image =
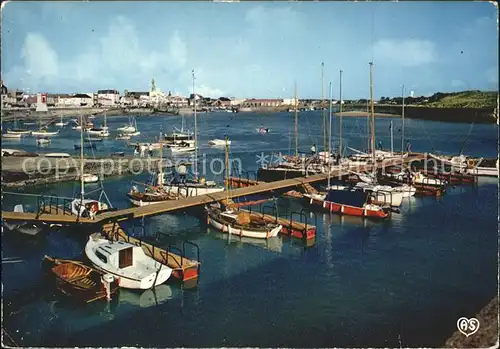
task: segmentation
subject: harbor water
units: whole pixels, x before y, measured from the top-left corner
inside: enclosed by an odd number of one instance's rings
[[[353,347],[440,346],[455,331],[457,318],[473,316],[497,294],[498,178],[481,178],[477,186],[458,186],[450,188],[444,197],[407,198],[400,212],[381,222],[320,212],[308,215],[311,224],[317,224],[315,245],[306,247],[302,241],[281,236],[264,241],[228,237],[208,228],[202,207],[144,219],[144,232],[138,226],[140,222],[127,222],[123,225],[132,235],[161,233],[158,245],[178,245],[184,240],[194,241],[200,248],[201,269],[198,287],[191,290],[171,281],[145,293],[121,289],[113,300],[82,305],[56,294],[42,273],[41,262],[44,255],[69,258],[81,255],[89,234],[85,229],[49,227],[36,238],[3,231],[2,257],[17,257],[24,262],[3,264],[3,325],[18,344],[24,346],[72,346],[217,347],[224,346],[277,347]],[[263,164],[273,160],[272,153],[287,154],[294,150],[293,113],[255,114],[208,113],[198,115],[200,159],[206,158],[204,177],[221,181],[224,149],[208,146],[208,140],[228,135],[231,140],[230,155],[235,167],[239,158],[242,173],[255,171]],[[452,155],[461,152],[476,157],[497,158],[498,126],[435,122],[410,119],[405,121],[405,137],[415,152],[439,152]],[[2,148],[21,149],[29,151],[79,153],[73,147],[79,140],[79,133],[66,126],[46,148],[39,148],[31,136],[15,142],[2,140]],[[299,149],[306,154],[314,143],[322,151],[323,137],[321,111],[299,113]],[[141,135],[132,140],[151,143],[161,130],[165,133],[180,125],[180,116],[144,116],[136,119]],[[149,174],[134,177],[127,175],[105,179],[104,188],[114,208],[131,207],[125,196],[133,180],[146,181]],[[344,146],[366,149],[366,117],[346,117],[343,121]],[[376,136],[386,150],[390,147],[389,121],[393,121],[394,151],[401,149],[401,119],[380,117],[376,122]],[[21,189],[22,194],[48,194],[71,197],[80,191],[78,182]],[[120,151],[132,154],[133,147],[111,138],[96,145],[95,155],[101,156]],[[2,210],[12,210],[15,204],[23,203],[34,209],[35,203],[31,197],[3,194]],[[316,210],[302,200],[280,198],[278,203],[289,211]],[[127,116],[107,119],[111,131],[127,122]],[[335,143],[339,122],[335,116],[332,135]],[[262,125],[270,130],[267,135],[255,131]],[[192,130],[193,118],[187,116],[186,123]]]

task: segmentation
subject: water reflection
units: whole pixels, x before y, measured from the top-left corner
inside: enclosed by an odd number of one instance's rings
[[[120,289],[118,297],[120,303],[126,303],[143,308],[148,307],[154,306],[162,303],[169,299],[171,299],[173,295],[172,289],[169,285],[163,284],[164,285],[159,285],[151,289],[140,292],[130,290],[126,289]]]
[[[283,240],[278,236],[267,239],[260,239],[245,237],[241,237],[233,234],[231,235],[219,231],[209,227],[207,229],[207,235],[217,239],[225,241],[229,245],[233,245],[238,248],[241,248],[245,244],[256,246],[272,251],[277,252],[282,252]]]

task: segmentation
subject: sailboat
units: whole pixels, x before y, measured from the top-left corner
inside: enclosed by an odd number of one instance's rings
[[[61,113],[60,118],[60,122],[55,123],[55,126],[59,127],[63,127],[68,125],[70,123],[68,122],[63,122],[63,117]]]
[[[87,133],[90,135],[96,135],[102,137],[106,137],[110,136],[109,129],[108,131],[107,121],[106,112],[104,112],[104,125],[103,127],[95,128],[93,127],[87,130]]]
[[[331,165],[328,168],[328,189],[327,193],[318,193],[304,194],[304,197],[308,199],[310,204],[315,205],[320,205],[331,212],[354,216],[381,218],[386,218],[389,213],[389,208],[380,206],[374,203],[378,198],[378,195],[374,195],[372,190],[357,190],[352,188],[340,187],[334,187],[330,185],[331,177]],[[330,83],[330,111],[328,132],[329,134],[329,152],[331,153],[330,149],[331,145],[332,107],[332,86]],[[370,63],[370,90],[372,96],[372,63]],[[372,119],[372,139],[374,136],[374,123]],[[373,138],[371,143],[374,144]],[[373,96],[372,101],[373,104]]]
[[[176,126],[173,132],[164,136],[164,140],[166,144],[173,144],[186,143],[190,145],[190,146],[194,146],[195,141],[194,140],[194,133],[188,130],[185,130],[185,120],[184,115],[181,115],[181,128],[179,130]],[[193,103],[196,104],[196,101]]]
[[[30,130],[18,128],[17,122],[17,118],[15,116],[14,118],[14,128],[12,129],[7,129],[7,134],[10,134],[27,135],[31,134],[32,131]],[[9,138],[13,138],[11,137],[6,137]]]
[[[81,187],[80,198],[76,198],[70,202],[70,206],[72,214],[81,217],[86,217],[93,218],[102,211],[108,210],[109,206],[105,203],[92,199],[85,199],[85,184],[86,176],[84,173],[84,142],[83,129],[80,129],[80,183]],[[80,124],[83,124],[83,117],[84,116],[80,115]]]
[[[257,179],[264,181],[273,181],[306,176],[309,174],[315,174],[322,173],[323,167],[318,157],[315,156],[311,157],[300,157],[298,147],[298,111],[299,113],[297,94],[297,86],[295,82],[295,105],[293,109],[294,113],[294,123],[295,145],[295,154],[293,155],[282,157],[283,161],[278,164],[264,164],[258,171]]]
[[[233,234],[240,237],[267,239],[277,236],[282,229],[282,225],[275,223],[269,223],[265,221],[260,217],[251,214],[247,211],[242,211],[229,209],[228,207],[222,208],[220,204],[212,204],[205,207],[207,214],[207,220],[210,225],[224,233]],[[227,196],[225,202],[226,206],[230,203],[229,194],[229,182],[228,149],[229,147],[226,136],[225,166],[226,180],[226,190]]]
[[[39,137],[40,136],[45,137],[49,137],[57,135],[59,132],[60,131],[49,132],[47,128],[47,126],[43,126],[42,128],[41,117],[39,117],[39,130],[37,131],[32,131],[31,134],[33,136]]]
[[[132,133],[136,132],[136,128],[132,123],[130,116],[129,119],[129,124],[121,127],[117,128],[117,131],[123,133]]]
[[[198,179],[197,172],[197,112],[195,105],[194,112],[194,120],[195,128],[194,132],[195,140],[194,142],[195,146],[191,146],[187,143],[172,144],[167,146],[167,149],[172,152],[173,149],[179,150],[183,147],[188,148],[194,148],[194,178],[191,179],[187,178],[187,170],[183,164],[178,167],[178,178],[174,178],[166,183],[162,171],[162,162],[156,177],[156,186],[150,186],[146,185],[146,190],[141,192],[134,186],[131,191],[127,194],[132,204],[138,206],[142,206],[180,198],[214,193],[223,191],[224,187],[218,185],[213,181],[208,181],[203,178]],[[193,95],[194,91],[194,70],[193,72]],[[160,158],[162,158],[162,147],[160,147]]]

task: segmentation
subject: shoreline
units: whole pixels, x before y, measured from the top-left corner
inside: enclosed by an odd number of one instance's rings
[[[475,315],[480,324],[479,328],[475,334],[468,337],[456,330],[445,342],[444,347],[449,348],[483,348],[494,347],[498,342],[499,331],[498,326],[498,315],[499,307],[498,302],[499,300],[497,295]]]

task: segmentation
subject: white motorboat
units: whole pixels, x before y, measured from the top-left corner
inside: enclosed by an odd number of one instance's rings
[[[86,131],[89,135],[93,135],[102,137],[106,137],[110,136],[110,134],[108,130],[103,128],[91,128]]]
[[[97,175],[93,174],[83,174],[83,179],[82,179],[84,183],[94,183],[99,181],[99,177]]]
[[[38,139],[37,137],[37,141],[36,139],[38,145],[42,145],[51,143],[51,139],[47,137],[39,137]]]
[[[208,144],[214,146],[225,146],[226,144],[230,145],[231,144],[231,140],[227,140],[227,141],[223,139],[213,139],[209,141]]]
[[[195,146],[193,146],[187,143],[180,143],[178,144],[173,144],[167,145],[167,150],[171,150],[169,151],[173,154],[178,153],[191,152],[195,151]]]
[[[146,255],[142,247],[129,243],[121,241],[112,242],[104,238],[98,233],[95,233],[90,236],[85,248],[85,254],[95,268],[113,276],[119,280],[118,283],[120,287],[131,289],[147,289],[162,284],[168,280],[172,273],[172,269],[165,265]]]
[[[134,131],[136,132],[131,132],[127,134],[130,136],[137,136],[141,134],[140,131]]]
[[[125,125],[116,129],[118,132],[129,133],[137,132],[134,126],[129,125]]]

